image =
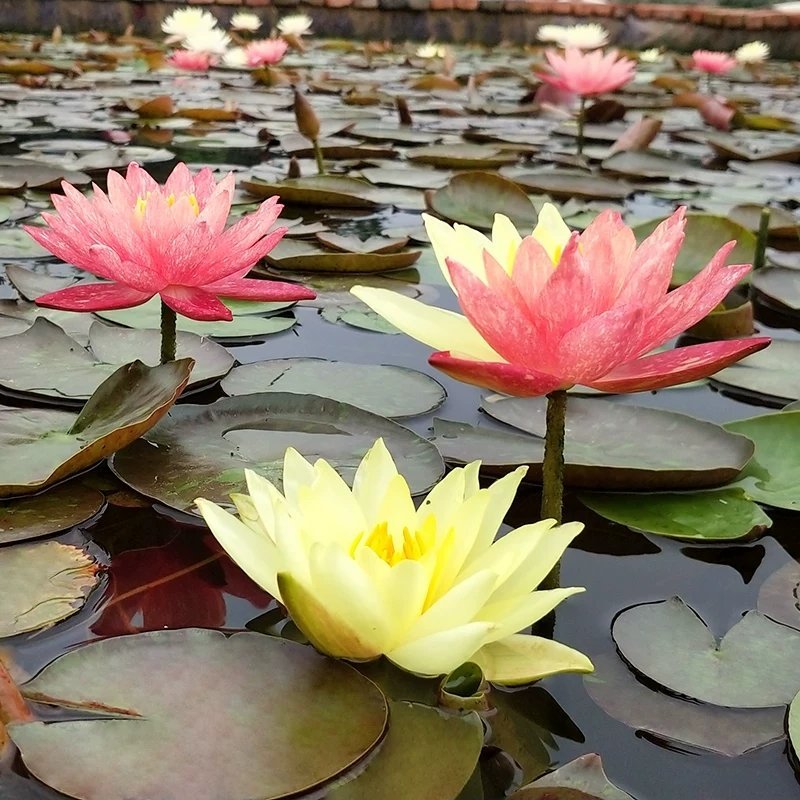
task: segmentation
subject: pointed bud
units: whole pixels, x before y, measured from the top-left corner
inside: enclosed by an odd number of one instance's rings
[[[298,91],[295,86],[294,93],[294,110],[298,131],[305,137],[313,142],[318,139],[320,131],[320,125],[319,120],[313,108],[305,96]]]
[[[399,124],[402,126],[412,126],[413,121],[409,107],[405,98],[401,96],[397,96],[395,101],[399,119]]]
[[[298,159],[294,156],[292,156],[289,163],[287,175],[287,179],[296,179],[302,177],[300,166]]]

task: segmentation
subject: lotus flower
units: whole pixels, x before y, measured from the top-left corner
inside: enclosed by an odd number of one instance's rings
[[[541,41],[551,41],[565,48],[576,48],[582,50],[591,50],[603,47],[608,43],[609,35],[607,30],[602,26],[596,23],[578,24],[569,26],[547,25],[541,26],[537,32],[537,38]]]
[[[709,314],[750,269],[750,265],[724,266],[735,242],[724,245],[700,274],[679,288],[668,292],[673,266],[684,239],[685,209],[678,210],[637,247],[633,233],[616,212],[604,211],[580,234],[570,232],[553,205],[545,204],[533,234],[522,239],[507,217],[496,215],[492,240],[465,226],[454,227],[425,215],[425,224],[441,268],[456,293],[465,316],[429,306],[387,290],[356,286],[353,293],[396,327],[436,349],[429,363],[459,380],[516,396],[538,396],[579,384],[614,393],[652,390],[703,378],[768,345],[768,338],[752,338],[695,345],[647,355],[653,350]]]
[[[568,47],[563,57],[556,52],[551,50],[544,52],[552,72],[546,73],[538,73],[539,78],[557,88],[585,97],[589,97],[616,90],[630,81],[635,74],[635,62],[619,56],[615,49],[604,55],[600,50],[586,53],[575,47]]]
[[[300,13],[286,16],[280,19],[277,24],[277,28],[280,34],[283,35],[299,37],[309,33],[313,20],[308,15]]]
[[[204,52],[216,56],[220,56],[224,54],[231,44],[231,40],[228,34],[219,28],[215,28],[210,30],[200,30],[187,35],[183,41],[183,46],[188,50],[199,52]]]
[[[282,38],[258,40],[250,43],[245,47],[245,53],[247,61],[247,65],[251,67],[259,67],[276,64],[282,59],[288,49],[288,45]]]
[[[216,59],[211,55],[207,53],[180,49],[172,52],[167,60],[170,65],[180,69],[195,71],[207,71],[210,67],[216,63]]]
[[[258,30],[261,26],[261,20],[256,14],[249,12],[237,12],[232,16],[230,24],[232,29],[237,31],[254,32]]]
[[[736,66],[736,59],[728,54],[723,52],[703,50],[695,50],[692,55],[692,67],[702,72],[710,74],[721,74],[726,73]]]
[[[193,176],[184,163],[177,165],[163,187],[135,163],[130,164],[125,178],[113,171],[108,172],[108,195],[95,186],[91,199],[64,181],[64,196],[52,195],[57,214],[42,214],[46,227],[25,226],[25,230],[44,248],[65,261],[110,282],[81,283],[37,298],[38,305],[74,311],[94,311],[126,308],[141,304],[158,294],[166,305],[182,315],[199,320],[232,320],[231,311],[219,300],[218,296],[267,301],[287,301],[314,298],[314,292],[292,284],[245,278],[251,267],[276,245],[287,229],[270,230],[283,208],[274,196],[229,229],[225,229],[234,190],[233,173],[216,183],[208,167]]]
[[[448,673],[468,660],[479,664],[490,681],[510,684],[528,682],[558,672],[592,670],[591,662],[579,652],[551,640],[519,633],[582,588],[535,591],[537,586],[583,526],[579,522],[556,526],[550,519],[516,529],[493,543],[497,529],[512,501],[526,468],[522,467],[484,490],[478,485],[479,461],[451,471],[416,510],[409,489],[381,439],[376,442],[358,466],[352,491],[328,463],[320,459],[313,466],[290,447],[284,458],[283,495],[271,482],[251,471],[246,472],[249,495],[232,495],[239,519],[204,498],[195,501],[208,526],[230,556],[250,577],[285,605],[295,623],[319,651],[333,656],[362,662],[384,656],[406,671],[428,676]]]
[[[247,66],[247,56],[243,47],[233,47],[226,51],[222,59],[224,64],[229,67],[240,68]]]
[[[740,46],[734,53],[734,58],[740,64],[759,64],[765,62],[770,56],[770,49],[769,45],[762,41],[753,41]]]
[[[638,52],[638,60],[643,63],[658,63],[664,61],[664,55],[661,48],[655,47]]]
[[[209,31],[217,27],[217,20],[209,11],[202,9],[190,7],[176,10],[163,20],[161,29],[173,41],[183,41],[186,37],[199,32]]]

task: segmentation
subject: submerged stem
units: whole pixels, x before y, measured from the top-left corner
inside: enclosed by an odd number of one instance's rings
[[[176,354],[177,318],[176,312],[161,300],[161,349],[160,362],[163,364],[175,360]]]
[[[582,157],[584,142],[584,129],[585,121],[586,99],[583,95],[580,98],[580,103],[577,120],[577,155]]]
[[[771,213],[769,206],[764,206],[761,211],[756,245],[753,262],[753,271],[763,268],[765,263],[765,254],[769,233],[769,228]]]
[[[547,395],[546,425],[543,467],[543,479],[541,513],[541,519],[555,519],[557,524],[561,524],[563,504],[565,424],[566,418],[567,396],[566,390],[558,389]],[[541,590],[555,588],[559,585],[560,573],[560,565],[556,564],[540,586]]]

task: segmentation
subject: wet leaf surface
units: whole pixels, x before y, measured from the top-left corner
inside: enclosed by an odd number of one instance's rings
[[[538,779],[510,797],[514,800],[544,800],[548,795],[527,794],[530,790],[539,791],[543,789],[578,791],[598,800],[636,800],[632,796],[621,790],[610,782],[603,769],[601,758],[596,754],[586,754],[572,761]],[[556,794],[552,800],[561,800],[560,796]],[[563,800],[574,800],[567,795]]]
[[[762,585],[758,597],[758,611],[779,623],[800,630],[800,564],[796,561],[790,561],[766,579]]]

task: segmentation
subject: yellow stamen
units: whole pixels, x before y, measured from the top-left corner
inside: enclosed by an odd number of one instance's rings
[[[138,198],[135,205],[135,213],[140,216],[144,216],[151,193],[147,192],[146,196]],[[186,198],[195,215],[198,216],[200,212],[199,203],[194,193],[186,195],[181,195],[180,198]],[[179,198],[174,194],[170,194],[166,199],[167,207],[173,207]]]
[[[388,522],[384,521],[376,525],[370,533],[365,536],[364,532],[359,533],[353,541],[349,549],[351,557],[355,557],[356,552],[360,546],[368,547],[385,562],[391,567],[404,560],[421,560],[436,544],[436,520],[432,514],[425,521],[419,530],[415,531],[404,528],[402,535],[402,542],[396,543],[394,538],[389,531]]]

